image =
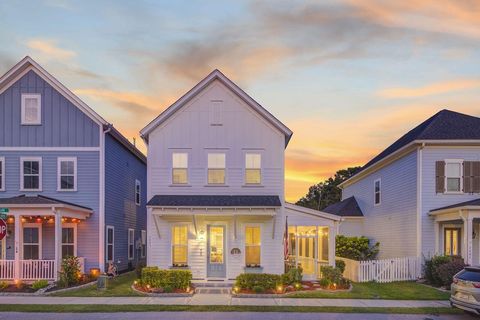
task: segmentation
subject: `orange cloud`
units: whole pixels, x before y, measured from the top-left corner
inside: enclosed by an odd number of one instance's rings
[[[383,89],[378,92],[378,95],[385,98],[414,98],[447,93],[455,91],[472,89],[480,87],[480,80],[476,79],[458,79],[460,80],[447,81],[439,82],[428,85],[421,87],[405,87],[389,88]]]
[[[43,60],[56,60],[67,61],[71,59],[76,56],[76,52],[69,50],[63,49],[57,46],[57,41],[50,39],[31,39],[26,42],[26,46],[30,49],[35,51],[35,54],[39,56]]]

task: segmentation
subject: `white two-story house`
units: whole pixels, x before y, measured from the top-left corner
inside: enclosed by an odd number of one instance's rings
[[[338,216],[299,207],[285,202],[284,187],[285,149],[293,132],[277,119],[219,71],[215,70],[145,127],[140,133],[148,147],[148,205],[147,239],[148,265],[163,268],[185,268],[191,270],[194,279],[202,281],[208,280],[227,281],[244,272],[284,273],[284,258],[303,266],[306,277],[316,277],[321,264],[334,264],[334,245]]]
[[[407,133],[366,164],[358,174],[341,184],[342,192],[342,201],[323,210],[343,217],[340,226],[340,233],[347,235],[364,235],[375,241],[380,242],[380,258],[415,256],[426,258],[439,254],[462,256],[467,264],[480,264],[480,231],[479,227],[480,217],[480,118],[446,110],[442,110]]]

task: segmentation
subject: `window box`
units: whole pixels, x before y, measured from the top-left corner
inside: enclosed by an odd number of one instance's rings
[[[249,265],[244,267],[244,272],[247,273],[263,273],[263,267],[259,265]]]

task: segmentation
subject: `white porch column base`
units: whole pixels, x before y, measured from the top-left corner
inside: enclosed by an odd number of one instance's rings
[[[58,279],[59,273],[61,270],[61,257],[62,253],[61,249],[62,227],[62,215],[54,210],[52,210],[55,217],[55,264],[56,272],[55,277],[57,281]]]

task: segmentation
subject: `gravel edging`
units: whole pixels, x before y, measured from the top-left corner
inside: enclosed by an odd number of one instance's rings
[[[98,282],[96,281],[91,281],[91,282],[81,285],[73,287],[66,288],[62,289],[45,292],[42,294],[38,294],[47,296],[53,294],[66,292],[70,291],[84,288],[92,286]]]
[[[134,292],[135,292],[145,296],[156,297],[191,297],[194,295],[194,291],[193,289],[191,293],[147,293],[139,290],[135,288],[135,287],[132,283],[131,288]]]

